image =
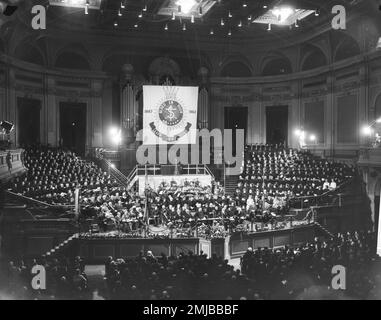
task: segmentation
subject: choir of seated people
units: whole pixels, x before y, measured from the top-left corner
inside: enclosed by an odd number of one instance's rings
[[[26,149],[24,153],[24,162],[25,166],[28,170],[25,176],[15,178],[11,188],[13,192],[50,204],[66,205],[74,204],[74,191],[77,186],[87,190],[93,190],[106,187],[117,186],[116,182],[105,172],[94,163],[80,159],[72,152],[64,150],[39,146]]]
[[[252,207],[259,207],[265,211],[278,211],[286,207],[289,200],[295,198],[321,195],[330,190],[334,190],[340,185],[348,179],[355,176],[356,172],[355,168],[339,163],[316,157],[305,151],[299,151],[292,149],[287,149],[280,145],[252,145],[245,148],[245,158],[235,195],[238,201],[245,202]]]
[[[348,178],[354,175],[354,169],[343,165],[316,158],[307,153],[278,146],[255,145],[246,147],[246,155],[235,196],[226,195],[218,182],[212,187],[202,186],[199,181],[186,181],[181,186],[174,181],[162,183],[156,191],[147,189],[143,198],[134,191],[119,186],[116,181],[93,162],[83,160],[70,151],[46,147],[33,147],[25,150],[24,161],[28,171],[24,176],[15,178],[10,188],[13,192],[53,205],[73,205],[75,200],[75,188],[80,186],[81,192],[80,202],[82,210],[81,219],[95,219],[103,232],[118,229],[127,233],[142,229],[146,222],[155,225],[165,225],[173,229],[182,228],[192,229],[201,222],[204,226],[201,233],[222,234],[218,229],[221,223],[229,231],[246,223],[274,223],[279,215],[284,216],[288,211],[289,200],[302,195],[319,195],[327,189],[334,189]]]

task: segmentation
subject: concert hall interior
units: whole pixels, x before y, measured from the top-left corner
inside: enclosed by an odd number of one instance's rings
[[[381,299],[381,223],[380,219],[381,163],[381,1],[374,0],[45,0],[0,0],[0,299],[147,300],[234,300]],[[36,283],[33,270],[44,270],[43,275]]]

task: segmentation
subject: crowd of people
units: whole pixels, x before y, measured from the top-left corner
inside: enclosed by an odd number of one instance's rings
[[[235,199],[242,204],[246,204],[248,208],[260,208],[262,211],[279,213],[286,210],[290,200],[303,197],[314,197],[319,196],[331,190],[335,190],[340,185],[357,174],[355,167],[317,157],[306,151],[300,151],[293,149],[286,148],[281,145],[252,145],[245,148],[245,158],[237,187],[235,193]]]
[[[0,277],[1,286],[0,295],[0,299],[24,299],[28,300],[37,299],[90,299],[92,294],[88,286],[88,278],[85,272],[85,264],[83,259],[79,257],[72,259],[62,257],[60,258],[48,259],[43,256],[40,260],[32,259],[27,262],[23,260],[17,262],[13,261],[9,261],[7,265],[0,266],[1,275],[5,278]],[[36,275],[41,275],[41,281],[32,281]],[[38,266],[39,270],[32,273],[35,266]],[[45,272],[41,274],[41,266],[44,267]],[[38,284],[40,288],[32,287]]]
[[[280,249],[270,249],[264,248],[256,250],[249,248],[242,260],[242,270],[236,269],[225,260],[216,256],[208,259],[206,255],[181,254],[177,257],[155,256],[150,251],[145,255],[141,254],[133,259],[114,259],[110,256],[105,265],[105,276],[108,292],[107,298],[137,300],[141,299],[160,300],[173,300],[182,299],[197,300],[232,299],[237,300],[280,299],[329,299],[347,298],[372,299],[381,297],[381,273],[379,269],[372,273],[372,269],[379,265],[375,253],[375,233],[356,232],[340,235],[326,241],[316,239],[312,242],[295,248],[287,247]],[[343,265],[346,269],[346,290],[338,291],[331,287],[332,279],[332,267],[336,265]]]
[[[294,299],[300,297],[310,298],[308,288],[313,288],[319,296],[316,298],[335,298],[335,293],[331,285],[334,274],[332,272],[334,266],[343,266],[346,272],[344,279],[341,283],[345,288],[343,292],[347,297],[362,299],[370,299],[381,298],[381,270],[379,266],[379,260],[376,254],[376,247],[377,235],[373,232],[350,232],[325,240],[315,239],[314,241],[295,248],[288,247],[273,250],[265,249],[254,250],[250,247],[242,259],[242,272],[255,281],[256,286],[265,298],[287,298]],[[374,274],[374,270],[378,265],[378,271]]]
[[[58,258],[50,258],[42,257],[39,261],[32,259],[28,263],[11,261],[5,266],[1,266],[2,270],[0,278],[1,286],[0,295],[1,299],[93,299],[97,297],[101,299],[152,300],[271,300],[286,299],[290,300],[301,299],[381,299],[381,275],[380,260],[376,254],[376,234],[372,232],[354,232],[345,234],[339,234],[333,238],[324,240],[317,238],[313,241],[296,247],[287,247],[274,249],[264,248],[253,249],[249,248],[241,260],[241,267],[233,266],[229,261],[215,255],[209,258],[204,254],[197,255],[191,252],[181,253],[177,256],[154,255],[152,251],[142,252],[135,258],[117,258],[109,257],[105,263],[104,281],[93,281],[85,274],[85,261],[79,257],[71,259],[62,257]],[[46,288],[33,289],[32,270],[35,265],[43,266],[46,271]],[[346,287],[339,290],[332,286],[332,268],[338,265],[345,267],[345,283],[340,283]]]
[[[38,146],[25,149],[24,154],[24,164],[27,169],[27,173],[24,176],[15,178],[11,186],[12,191],[21,195],[53,205],[73,205],[75,200],[74,190],[78,187],[90,192],[101,192],[103,188],[111,188],[117,186],[116,181],[93,162],[86,161],[77,156],[72,152],[68,150]]]
[[[25,175],[14,179],[10,188],[15,193],[53,205],[74,205],[76,188],[80,188],[81,221],[88,219],[95,221],[103,233],[117,229],[126,233],[132,233],[150,226],[164,226],[170,229],[186,229],[190,232],[195,231],[207,236],[224,237],[221,227],[230,232],[237,228],[242,229],[250,223],[253,229],[264,224],[277,229],[278,218],[287,215],[289,201],[299,196],[318,195],[335,187],[355,175],[355,169],[342,164],[320,159],[308,153],[285,148],[281,146],[255,145],[246,147],[244,163],[235,194],[231,195],[225,194],[224,189],[218,182],[206,187],[201,185],[199,181],[186,181],[182,186],[173,181],[164,181],[157,190],[147,189],[143,198],[133,189],[128,190],[117,183],[108,172],[103,171],[95,162],[84,160],[67,150],[39,146],[24,149],[24,164],[28,170]]]

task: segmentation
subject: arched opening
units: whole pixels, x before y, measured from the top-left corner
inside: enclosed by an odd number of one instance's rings
[[[129,62],[129,57],[125,54],[119,53],[121,54],[115,54],[110,56],[105,59],[102,66],[102,70],[110,74],[117,75],[115,74],[120,74],[121,70],[122,70],[122,66]]]
[[[356,56],[360,54],[360,50],[359,46],[356,41],[348,37],[347,38],[346,40],[345,40],[337,47],[334,59],[335,62],[347,59],[348,58]]]
[[[283,58],[276,58],[267,62],[264,67],[262,73],[263,76],[270,76],[288,74],[292,72],[292,69],[291,64],[287,59]]]
[[[302,66],[302,71],[305,71],[314,69],[328,65],[327,64],[327,60],[324,54],[320,49],[317,49],[312,52],[311,51],[305,59]]]
[[[21,60],[31,63],[43,66],[44,64],[45,66],[44,59],[44,58],[40,51],[34,46],[28,43],[23,43],[18,46],[15,51],[15,57]]]
[[[239,61],[234,61],[227,63],[223,68],[221,72],[221,77],[251,77],[252,75],[251,71],[247,65]]]
[[[75,52],[67,51],[62,53],[58,56],[58,57],[56,61],[55,66],[59,68],[70,69],[86,70],[90,70],[90,65],[87,59],[81,55]]]

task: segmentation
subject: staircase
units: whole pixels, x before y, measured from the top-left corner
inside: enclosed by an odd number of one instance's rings
[[[335,237],[327,228],[323,227],[320,223],[315,221],[315,224],[318,228],[323,234],[325,237],[329,236],[327,237],[333,238]]]
[[[226,176],[225,185],[225,194],[231,196],[233,196],[236,190],[238,183],[239,179],[238,176]]]
[[[74,240],[79,238],[79,234],[75,234],[69,237],[69,238],[58,245],[56,246],[45,254],[45,256],[50,257],[56,257],[60,255],[60,254],[64,255],[64,253],[68,253],[69,252],[65,252],[69,250],[74,241]]]
[[[113,165],[111,161],[105,159],[101,159],[100,162],[100,166],[111,175],[111,177],[115,179],[119,186],[129,189],[133,186],[137,179],[137,169],[135,168],[131,170],[127,176],[124,174]]]

